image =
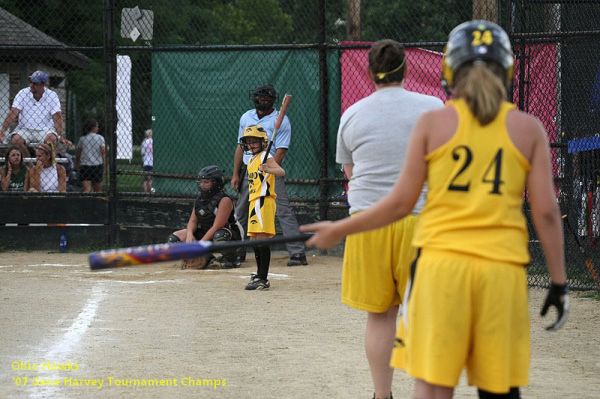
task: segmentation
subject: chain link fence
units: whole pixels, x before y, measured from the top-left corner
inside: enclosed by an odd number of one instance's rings
[[[367,54],[371,43],[386,37],[405,43],[408,59],[406,88],[446,99],[440,85],[440,62],[448,32],[462,21],[478,18],[496,21],[508,31],[515,50],[515,79],[510,91],[514,104],[541,119],[548,132],[552,148],[556,190],[564,217],[571,286],[578,288],[597,287],[600,255],[595,244],[600,234],[600,179],[599,175],[600,77],[600,21],[595,17],[598,1],[493,0],[432,0],[425,2],[341,0],[319,1],[285,0],[181,0],[163,1],[86,0],[0,0],[0,119],[3,123],[0,156],[9,158],[8,147],[13,144],[20,148],[31,170],[42,156],[39,144],[57,137],[57,173],[32,173],[11,188],[62,191],[69,195],[105,195],[113,202],[123,198],[166,199],[196,197],[195,175],[204,166],[215,163],[231,177],[241,114],[254,107],[250,93],[256,87],[270,82],[278,92],[277,109],[285,92],[294,96],[288,112],[292,128],[292,139],[284,161],[287,191],[293,202],[318,203],[320,218],[324,218],[329,207],[345,203],[344,175],[335,161],[335,140],[340,117],[344,110],[373,91],[366,76]],[[13,139],[28,120],[24,106],[14,102],[19,91],[38,92],[43,89],[55,93],[60,105],[60,123],[51,103],[29,119],[45,125],[27,143]],[[548,280],[536,234],[530,229],[533,260],[530,270],[531,284],[543,284]],[[31,81],[33,71],[41,70],[49,77],[43,86]],[[16,105],[23,111],[9,118]],[[236,195],[227,184],[228,194]]]

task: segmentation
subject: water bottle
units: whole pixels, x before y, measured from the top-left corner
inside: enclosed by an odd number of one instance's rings
[[[67,238],[64,232],[61,235],[60,240],[60,244],[59,249],[61,253],[65,253],[68,251],[67,242]]]

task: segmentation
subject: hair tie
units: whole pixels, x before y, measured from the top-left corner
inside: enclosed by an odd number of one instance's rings
[[[395,69],[388,72],[381,72],[376,74],[376,77],[379,79],[377,80],[382,80],[386,75],[394,73],[400,70],[404,65],[407,57],[405,56],[401,64],[396,68]]]

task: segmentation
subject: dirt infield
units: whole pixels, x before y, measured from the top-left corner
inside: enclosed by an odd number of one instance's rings
[[[271,271],[272,289],[267,292],[250,292],[243,289],[255,264],[247,261],[241,269],[196,271],[179,269],[175,262],[90,273],[85,254],[31,253],[4,253],[0,254],[1,334],[2,339],[0,393],[1,398],[88,397],[162,398],[167,397],[239,398],[372,398],[372,386],[363,347],[365,313],[340,305],[341,258],[312,256],[307,267],[285,267],[287,259],[282,253],[274,254]],[[530,385],[522,390],[522,398],[600,398],[600,303],[573,295],[571,320],[559,333],[546,333],[542,327],[549,322],[537,316],[545,292],[533,288],[530,292],[533,346]],[[412,382],[400,371],[396,371],[393,392],[396,399],[411,398]],[[462,380],[454,398],[477,398],[476,392]]]

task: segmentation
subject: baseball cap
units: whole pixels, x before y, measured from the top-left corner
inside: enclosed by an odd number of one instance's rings
[[[48,77],[46,73],[40,70],[33,72],[32,75],[28,77],[32,82],[37,83],[48,83]]]

